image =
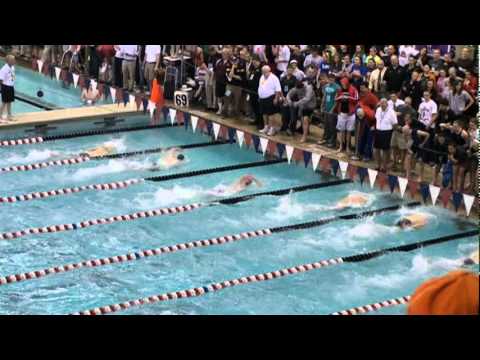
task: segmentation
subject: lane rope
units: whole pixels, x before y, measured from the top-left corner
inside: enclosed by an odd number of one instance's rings
[[[380,310],[380,309],[394,306],[407,304],[410,301],[411,297],[409,294],[408,296],[404,296],[375,303],[356,307],[349,309],[337,312],[332,313],[329,315],[353,315],[362,314],[366,313]]]
[[[247,276],[221,282],[215,283],[200,287],[160,294],[114,304],[99,307],[74,313],[70,315],[99,315],[122,311],[132,307],[135,307],[147,304],[151,304],[164,301],[192,297],[202,296],[208,293],[223,290],[227,288],[249,283],[266,281],[282,277],[305,272],[333,265],[338,265],[345,262],[343,256],[326,260],[316,261],[318,262],[304,264],[269,272]],[[459,238],[464,237],[466,233],[453,235]],[[388,249],[383,249],[378,251],[383,253]],[[365,260],[370,260],[367,256]],[[478,230],[474,232],[478,234]],[[361,256],[362,254],[353,256]]]
[[[159,208],[151,210],[140,211],[129,214],[86,220],[75,223],[61,224],[32,228],[16,231],[0,233],[0,240],[10,240],[33,234],[52,233],[71,231],[97,225],[102,225],[135,220],[150,217],[155,217],[192,211],[201,208],[223,204],[232,204],[249,200],[257,196],[270,195],[275,195],[275,193],[287,193],[293,189],[286,189],[282,190],[262,193],[260,193],[255,196],[249,195],[226,199],[222,199],[210,202],[189,204],[172,207]],[[303,191],[317,187],[317,188],[332,185],[338,185],[342,183],[336,181],[331,184],[314,184],[307,187],[303,185]],[[280,229],[275,230],[280,232]]]
[[[228,144],[227,142],[217,141],[206,142],[191,144],[174,146],[165,148],[155,148],[137,151],[100,156],[78,155],[80,156],[65,159],[55,160],[45,162],[22,165],[12,166],[0,168],[0,172],[8,172],[29,171],[43,169],[48,167],[57,166],[73,165],[90,161],[91,160],[99,160],[123,158],[145,154],[158,153],[166,150],[170,148],[191,149],[211,146]]]
[[[271,235],[280,232],[278,229],[283,229],[283,227],[275,227],[243,232],[231,235],[225,235],[204,240],[199,240],[151,249],[145,250],[141,250],[131,253],[96,259],[87,260],[75,263],[51,267],[44,269],[9,275],[0,277],[0,286],[12,283],[41,278],[49,275],[67,272],[86,267],[98,267],[118,263],[139,260],[146,257],[155,256],[190,249],[224,244],[242,240]],[[299,230],[304,228],[303,223],[291,230]],[[353,255],[356,256],[364,256],[366,260],[371,259],[365,254]],[[348,262],[348,257],[344,257],[341,262]],[[379,250],[384,252],[392,249]],[[361,213],[356,216],[360,217]]]
[[[107,129],[102,129],[92,130],[81,132],[76,132],[72,133],[55,135],[45,136],[40,136],[25,138],[5,140],[0,141],[0,147],[8,147],[20,145],[34,144],[46,142],[51,141],[67,139],[90,136],[111,134],[115,133],[126,132],[139,131],[143,130],[160,128],[171,127],[177,127],[180,125],[177,123],[172,124],[147,125],[129,128]]]
[[[146,181],[155,181],[157,182],[166,181],[179,178],[184,178],[205,175],[215,173],[254,167],[258,167],[263,166],[286,162],[286,159],[281,159],[279,160],[265,160],[261,161],[214,168],[200,170],[182,173],[167,175],[160,177],[141,178],[114,182],[103,184],[96,184],[51,190],[47,191],[29,193],[20,195],[0,197],[0,203],[11,203],[21,201],[28,201],[55,196],[67,195],[80,192],[80,191],[93,190],[101,191],[118,189]]]

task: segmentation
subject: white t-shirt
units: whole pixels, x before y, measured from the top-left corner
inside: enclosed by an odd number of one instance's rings
[[[432,123],[432,118],[433,114],[437,114],[438,110],[437,109],[437,105],[433,100],[429,100],[428,102],[423,101],[420,105],[418,110],[419,116],[419,121],[423,123],[426,127],[430,127],[431,121]]]
[[[417,51],[414,46],[408,45],[400,45],[399,50],[399,54],[398,59],[399,57],[399,65],[403,67],[404,66],[408,64],[408,60],[410,56],[411,55],[415,56],[419,53],[418,49]]]
[[[2,80],[3,84],[7,86],[14,86],[15,78],[15,67],[13,66],[10,67],[7,63],[0,70],[0,80]]]
[[[281,92],[281,87],[280,82],[277,76],[272,73],[270,73],[267,79],[263,74],[260,79],[258,91],[259,97],[260,99],[264,99],[273,96],[277,92]]]
[[[159,45],[146,45],[145,50],[145,61],[148,63],[155,63],[157,55],[160,55],[161,51],[161,46]]]
[[[122,54],[123,59],[126,60],[135,60],[138,53],[138,46],[136,45],[120,45],[120,50]]]
[[[394,104],[392,100],[388,100],[387,105],[388,103],[388,108],[393,109],[391,110],[395,110],[395,106],[396,107],[406,104],[405,103],[403,100],[399,99],[398,98],[395,104]]]
[[[379,130],[385,131],[393,129],[393,125],[397,124],[397,116],[393,109],[387,107],[386,111],[383,111],[381,107],[379,106],[376,111],[375,118],[376,116],[376,129]]]
[[[282,72],[286,71],[290,58],[290,51],[289,46],[285,45],[281,47],[280,46],[278,57],[277,70]]]

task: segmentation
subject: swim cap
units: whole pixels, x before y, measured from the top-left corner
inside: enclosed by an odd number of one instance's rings
[[[403,228],[403,227],[407,226],[411,226],[412,224],[411,220],[404,218],[400,219],[395,225]]]
[[[37,96],[41,98],[42,96],[43,98],[44,94],[42,90],[38,90],[37,92]]]
[[[254,177],[251,175],[246,175],[244,176],[244,180],[246,184],[246,185],[250,185],[253,181]]]
[[[408,315],[479,315],[479,276],[471,272],[467,271],[458,270],[449,273],[443,276],[431,279],[419,286],[415,291],[409,303],[407,311]]]
[[[179,154],[178,156],[177,154],[177,159],[180,160],[184,160],[185,156],[183,154]]]

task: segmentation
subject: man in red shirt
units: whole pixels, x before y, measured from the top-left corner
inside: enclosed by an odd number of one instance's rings
[[[359,144],[358,150],[360,155],[363,159],[363,161],[371,161],[373,154],[373,132],[375,125],[375,111],[379,102],[379,98],[370,91],[365,83],[360,84],[359,103],[359,109],[363,109],[362,110],[360,115],[357,109],[357,120],[360,121],[359,128],[359,134],[358,138]]]

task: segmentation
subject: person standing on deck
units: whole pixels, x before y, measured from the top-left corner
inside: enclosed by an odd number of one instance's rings
[[[0,109],[0,122],[4,122],[12,120],[11,105],[15,98],[14,86],[15,80],[15,63],[16,61],[14,55],[9,55],[6,57],[7,63],[0,69],[0,75],[1,97],[2,103]],[[7,109],[7,116],[4,116],[5,109]]]
[[[123,84],[123,88],[128,90],[129,92],[133,92],[134,88],[136,67],[136,61],[139,54],[138,45],[120,45],[121,52],[123,56],[122,67]]]

